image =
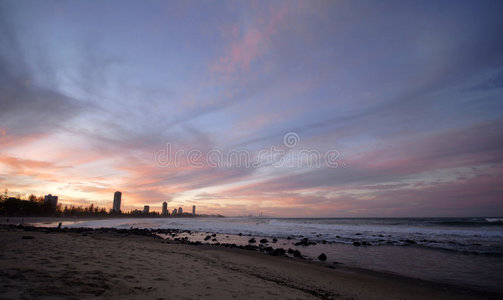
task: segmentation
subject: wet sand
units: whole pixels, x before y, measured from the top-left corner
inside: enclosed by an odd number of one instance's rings
[[[42,229],[26,229],[3,226],[0,230],[0,299],[36,298],[75,298],[100,297],[104,298],[187,299],[308,299],[315,298],[332,299],[468,299],[497,297],[502,295],[487,294],[458,287],[434,284],[413,279],[341,267],[334,269],[318,263],[283,257],[275,257],[258,252],[212,245],[190,245],[171,242],[145,235],[135,235],[131,232],[92,230],[80,232],[51,230],[47,233]]]

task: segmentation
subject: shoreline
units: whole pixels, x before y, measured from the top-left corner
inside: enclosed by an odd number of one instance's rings
[[[164,240],[156,235],[155,231],[143,229],[111,229],[65,228],[61,229],[8,225],[0,225],[2,243],[0,260],[7,271],[1,272],[2,282],[8,282],[2,289],[3,298],[16,298],[14,294],[25,282],[33,287],[39,284],[36,279],[24,281],[27,276],[22,272],[49,272],[49,276],[55,277],[50,270],[42,271],[50,259],[43,257],[55,254],[55,260],[65,262],[61,265],[74,270],[72,274],[80,280],[86,282],[86,265],[80,265],[80,260],[73,261],[72,258],[83,256],[96,261],[94,272],[111,277],[126,272],[122,280],[108,280],[105,286],[90,288],[95,295],[106,297],[125,296],[137,297],[142,294],[136,291],[146,292],[151,299],[153,296],[218,298],[245,297],[244,289],[233,289],[234,285],[238,286],[251,280],[264,290],[255,296],[267,298],[291,298],[285,295],[297,295],[302,298],[308,295],[324,299],[340,298],[375,299],[406,298],[410,299],[431,297],[448,299],[499,298],[502,294],[453,285],[438,283],[381,272],[345,266],[329,266],[319,262],[266,255],[258,251],[246,251],[236,247],[188,243],[177,241]],[[201,280],[206,283],[212,276],[205,275],[209,264],[218,269],[219,277],[228,281],[212,283],[221,292],[216,292],[213,288],[200,290],[188,291],[183,288],[184,283]],[[162,273],[168,271],[165,280],[147,279],[141,280],[136,287],[126,288],[129,276],[138,278],[145,274]],[[180,261],[170,260],[166,270],[159,265],[159,258],[168,255],[177,256]],[[135,263],[135,258],[150,262],[140,268],[120,269],[126,264]],[[33,295],[51,292],[44,290],[25,288],[25,292]],[[69,294],[78,293],[79,288],[71,285],[63,289]],[[176,290],[166,289],[161,283],[165,281],[173,283]],[[34,253],[38,253],[42,258],[31,262]],[[115,290],[122,286],[128,293],[122,294]],[[62,272],[57,263],[53,261],[55,272]],[[175,274],[182,274],[193,271],[182,279]],[[232,275],[237,275],[233,280],[225,279]],[[283,291],[275,296],[266,292],[275,293],[279,291]],[[20,259],[24,260],[23,266],[18,265]],[[14,248],[19,249],[17,254],[12,252]],[[139,248],[142,255],[136,255]],[[258,293],[256,289],[248,292]],[[42,243],[45,247],[36,247]],[[174,268],[170,273],[169,266]],[[189,264],[190,268],[182,267]],[[120,248],[115,249],[111,244]],[[89,248],[89,244],[96,245]],[[115,261],[119,257],[124,258]]]
[[[380,226],[365,228],[366,222],[361,226],[337,228],[329,231],[315,226],[308,225],[297,230],[285,230],[273,223],[271,231],[268,222],[260,222],[254,219],[222,221],[213,219],[205,220],[182,219],[175,221],[159,221],[159,219],[93,219],[26,218],[23,223],[41,227],[57,227],[61,221],[63,228],[100,228],[105,227],[121,229],[130,228],[146,228],[154,231],[163,237],[182,242],[196,242],[242,248],[264,252],[277,251],[276,255],[294,256],[316,261],[322,253],[325,257],[324,263],[336,267],[347,266],[389,274],[419,279],[427,281],[503,293],[503,289],[499,283],[503,268],[501,243],[497,244],[498,234],[492,242],[490,238],[480,239],[473,234],[486,234],[480,231],[464,233],[464,240],[458,240],[469,247],[473,243],[482,243],[471,250],[483,247],[495,247],[493,253],[486,253],[446,249],[442,244],[454,245],[459,237],[442,235],[442,230],[430,237],[427,230],[414,236],[400,235],[400,227],[376,229]],[[23,219],[10,219],[11,224],[23,221]],[[375,244],[374,239],[380,239],[380,244]],[[434,243],[443,239],[444,244]],[[423,246],[423,241],[432,242]],[[489,230],[487,237],[492,236]],[[349,236],[349,243],[345,240]]]

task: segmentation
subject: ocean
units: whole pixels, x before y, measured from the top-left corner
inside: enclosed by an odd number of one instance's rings
[[[255,237],[258,245],[259,239],[268,238],[267,247],[299,250],[306,259],[317,260],[319,253],[325,253],[328,258],[325,263],[333,267],[344,266],[360,268],[437,282],[471,286],[488,290],[502,291],[500,283],[503,272],[503,218],[252,218],[146,218],[64,221],[62,226],[98,228],[102,227],[125,228],[179,229],[192,232],[181,234],[177,237],[207,243],[234,243],[238,245],[246,245],[251,237]],[[309,246],[295,245],[303,237],[317,243]],[[204,239],[211,233],[216,233],[215,241]],[[39,222],[38,226],[48,226]],[[272,242],[272,238],[276,238],[277,242]]]

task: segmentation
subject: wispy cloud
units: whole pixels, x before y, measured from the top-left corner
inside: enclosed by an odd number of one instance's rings
[[[109,203],[115,190],[123,191],[125,207],[131,208],[168,201],[173,205],[197,204],[203,211],[236,215],[263,212],[270,215],[293,216],[371,216],[488,214],[501,207],[500,190],[503,104],[500,93],[503,61],[503,31],[502,4],[498,1],[452,3],[358,3],[351,1],[309,1],[185,3],[155,2],[139,5],[135,2],[84,3],[11,1],[0,3],[0,186],[24,193],[59,193],[62,203]],[[185,154],[194,149],[202,152],[244,150],[255,160],[263,150],[275,147],[290,153],[301,150],[340,151],[340,168],[308,168],[274,167],[270,162],[251,168],[235,165],[194,167],[184,155],[176,165],[160,165],[154,155],[168,144]],[[300,143],[294,150],[284,146],[282,137],[289,131],[300,135]]]

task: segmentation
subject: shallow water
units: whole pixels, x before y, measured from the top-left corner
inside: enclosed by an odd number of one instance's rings
[[[212,232],[182,232],[175,237],[182,239],[186,237],[190,241],[197,241],[210,244],[223,243],[242,245],[247,245],[252,237],[257,241],[251,245],[259,245],[262,238],[269,240],[262,245],[277,248],[299,250],[306,259],[316,260],[321,253],[325,253],[327,257],[326,264],[334,266],[341,264],[348,266],[374,270],[389,273],[431,281],[479,287],[497,291],[503,291],[499,286],[503,272],[503,259],[499,256],[479,255],[421,248],[417,246],[357,246],[335,243],[316,243],[316,245],[302,246],[295,246],[299,239],[289,239],[279,238],[274,243],[271,237],[261,236],[243,236],[228,234],[218,234],[210,239],[205,241],[206,236],[211,236]]]

